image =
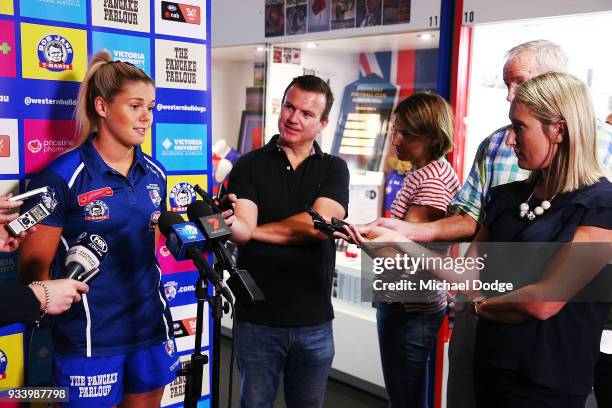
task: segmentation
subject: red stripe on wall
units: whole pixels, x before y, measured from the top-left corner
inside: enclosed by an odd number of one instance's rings
[[[397,57],[397,83],[400,87],[399,94],[399,101],[413,94],[414,91],[416,56],[415,50],[399,50]]]
[[[368,60],[365,54],[364,53],[360,53],[359,58],[361,67],[362,67],[364,71],[364,75],[366,76],[372,73],[372,71]]]
[[[463,26],[462,16],[464,0],[456,0],[454,14],[453,53],[451,70],[450,101],[455,114],[454,133],[454,148],[447,158],[457,174],[461,183],[463,183],[464,152],[465,140],[465,126],[464,119],[467,115],[468,88],[469,82],[469,64],[473,30],[472,27]],[[448,315],[442,324],[437,337],[434,398],[434,407],[438,408],[442,406],[443,397],[442,393],[446,388],[445,381],[443,377],[444,365],[444,347],[450,340],[453,331],[449,328]],[[453,247],[453,251],[458,250]]]

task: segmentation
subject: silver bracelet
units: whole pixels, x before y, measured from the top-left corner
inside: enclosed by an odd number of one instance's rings
[[[476,318],[480,318],[478,307],[486,303],[487,300],[486,296],[478,296],[472,300],[472,311]]]
[[[50,291],[46,283],[42,281],[35,281],[30,283],[32,285],[38,285],[43,287],[45,295],[45,307],[36,323],[38,326],[40,323],[46,315],[47,314],[50,301]]]

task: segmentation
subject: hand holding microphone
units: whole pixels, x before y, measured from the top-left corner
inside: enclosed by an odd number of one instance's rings
[[[74,245],[68,250],[65,262],[65,279],[32,282],[29,286],[41,304],[40,310],[48,314],[53,315],[62,313],[69,309],[73,303],[81,301],[81,294],[89,292],[88,282],[99,273],[99,266],[107,254],[108,248],[106,241],[99,234],[84,232],[77,239]]]
[[[36,296],[40,303],[40,311],[46,310],[46,314],[53,315],[61,314],[70,308],[72,304],[81,301],[81,294],[89,292],[89,288],[87,284],[71,279],[59,279],[55,280],[43,281],[44,285],[40,284],[30,284],[29,286]]]
[[[65,262],[65,277],[68,279],[74,279],[85,283],[89,281],[99,273],[99,267],[106,256],[108,251],[108,246],[105,239],[98,234],[93,233],[83,232],[72,247],[68,251]]]

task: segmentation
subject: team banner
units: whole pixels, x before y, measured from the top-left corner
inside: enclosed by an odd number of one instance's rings
[[[74,112],[79,88],[93,54],[106,49],[114,60],[130,63],[146,72],[156,82],[156,101],[153,125],[146,135],[142,150],[163,164],[167,171],[167,209],[184,215],[188,205],[196,199],[194,184],[207,187],[211,169],[210,62],[210,1],[204,0],[0,0],[0,194],[11,192],[15,194],[25,191],[27,180],[64,152],[75,147],[78,139]],[[178,350],[185,361],[193,348],[195,313],[194,285],[198,276],[191,261],[174,261],[162,238],[157,249],[165,295],[172,309]],[[53,349],[47,332],[36,339],[36,349],[47,351],[32,354],[27,363],[37,371],[36,377],[24,378],[24,346],[25,330],[21,325],[11,332],[0,331],[0,389],[14,386],[47,385],[50,379],[48,368]],[[18,263],[16,254],[0,254],[0,283],[11,283],[16,281]],[[179,379],[166,388],[161,406],[176,406],[183,403],[184,381]],[[209,370],[205,369],[204,405],[209,398]],[[150,199],[161,203],[160,189],[150,189]],[[160,215],[151,213],[150,228],[155,229]],[[211,353],[208,344],[209,321],[205,321],[206,352]],[[104,196],[97,200],[104,204]]]

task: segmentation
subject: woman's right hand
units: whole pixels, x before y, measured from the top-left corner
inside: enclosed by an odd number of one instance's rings
[[[348,241],[360,245],[369,242],[411,242],[405,237],[397,232],[385,227],[374,225],[351,225],[349,226],[345,226],[345,234],[336,233],[335,235]]]
[[[368,235],[372,230],[377,227],[381,227],[397,231],[401,223],[401,220],[393,218],[387,218],[381,217],[369,223],[358,225],[360,233],[364,235]]]
[[[49,290],[49,304],[46,304],[46,298],[44,288],[40,285],[28,285],[34,292],[41,305],[41,312],[47,307],[47,313],[51,315],[61,314],[70,308],[72,304],[81,301],[81,294],[88,292],[89,288],[87,284],[73,279],[58,279],[44,281]]]

